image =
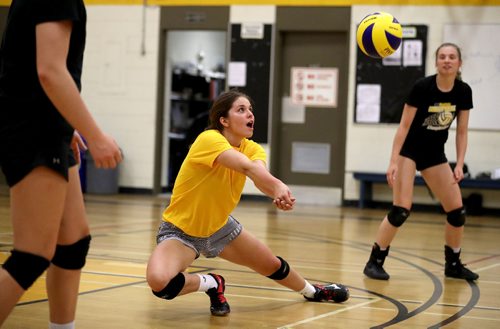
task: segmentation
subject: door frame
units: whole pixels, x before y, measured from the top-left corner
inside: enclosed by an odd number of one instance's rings
[[[160,13],[158,59],[156,112],[155,129],[154,171],[153,178],[153,194],[157,194],[162,193],[162,155],[163,144],[169,142],[164,140],[164,128],[165,112],[170,113],[170,109],[165,111],[165,106],[170,97],[170,92],[166,83],[167,79],[166,74],[167,65],[165,57],[168,52],[168,46],[167,35],[169,30],[215,30],[226,31],[229,36],[230,10],[229,6],[161,6]],[[168,160],[169,145],[167,143],[167,164]],[[229,48],[226,43],[226,52],[229,52]],[[226,58],[226,68],[228,55]]]
[[[271,160],[270,167],[272,173],[279,173],[279,164],[278,160],[280,148],[281,107],[283,67],[279,64],[283,51],[282,47],[283,41],[283,34],[290,32],[339,32],[346,33],[345,56],[349,59],[350,51],[351,7],[298,7],[278,6],[276,12],[276,19],[274,41],[274,54],[273,61],[274,65],[273,74],[273,103],[270,123],[271,121]],[[346,105],[345,113],[346,121],[343,134],[344,144],[343,152],[339,156],[343,157],[343,162],[342,182],[340,187],[342,191],[342,200],[344,197],[345,173],[345,156],[347,132],[348,74],[348,68],[346,67],[343,74],[339,74],[339,101],[341,97]],[[314,17],[314,24],[311,24],[311,17]],[[345,92],[340,93],[340,85]]]

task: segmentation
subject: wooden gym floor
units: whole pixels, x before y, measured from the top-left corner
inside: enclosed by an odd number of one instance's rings
[[[388,281],[377,281],[366,278],[362,273],[379,223],[386,211],[299,205],[290,213],[276,212],[269,202],[243,201],[233,214],[240,222],[313,283],[339,282],[350,286],[351,298],[344,304],[306,302],[299,294],[292,292],[246,268],[218,259],[199,258],[188,271],[202,273],[215,272],[223,275],[227,282],[226,295],[233,311],[226,317],[214,317],[209,314],[209,298],[203,293],[194,293],[168,302],[152,296],[145,279],[145,270],[148,258],[155,243],[155,236],[163,208],[168,201],[167,197],[131,196],[85,196],[93,239],[82,277],[76,323],[78,328],[132,328],[137,329],[170,328],[443,328],[500,328],[500,217],[469,216],[464,239],[462,260],[473,270],[480,274],[480,280],[473,282],[443,278],[443,233],[444,215],[436,213],[413,212],[391,246],[391,252],[385,266],[392,278]],[[48,309],[43,276],[24,296],[4,325],[4,329],[47,328]],[[6,259],[13,243],[6,192],[0,195],[0,264]]]

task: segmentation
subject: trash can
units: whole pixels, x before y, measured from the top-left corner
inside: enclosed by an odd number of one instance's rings
[[[119,174],[119,164],[116,168],[110,169],[96,168],[95,164],[91,155],[87,150],[85,159],[86,161],[86,185],[86,193],[93,194],[117,194],[119,190],[118,182]]]

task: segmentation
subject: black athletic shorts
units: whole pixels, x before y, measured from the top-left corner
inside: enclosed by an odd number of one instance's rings
[[[71,127],[58,113],[46,116],[28,115],[19,115],[27,111],[12,112],[4,108],[0,110],[0,166],[6,178],[7,184],[11,187],[20,181],[35,168],[39,166],[45,166],[55,171],[68,180],[68,169],[77,163],[70,146],[74,131]]]
[[[401,156],[409,158],[413,160],[416,164],[416,170],[420,171],[424,170],[433,166],[448,162],[448,161],[444,152],[444,149],[427,149],[424,151],[411,150],[403,148],[400,153]]]

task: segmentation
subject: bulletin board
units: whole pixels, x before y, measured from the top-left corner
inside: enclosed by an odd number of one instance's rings
[[[236,88],[248,95],[254,100],[254,112],[256,119],[256,123],[254,133],[252,139],[259,143],[268,143],[268,137],[269,110],[270,76],[271,49],[272,35],[272,25],[268,24],[263,24],[260,36],[259,31],[250,37],[241,34],[242,24],[231,24],[231,32],[230,63],[239,63],[244,64],[245,72],[243,81],[238,81],[237,85],[231,85],[231,81],[239,80],[234,77],[228,77],[228,82],[229,88]]]
[[[357,47],[355,103],[354,123],[399,123],[406,98],[416,80],[425,76],[425,64],[427,49],[427,35],[428,27],[424,25],[403,25],[403,40],[397,52],[384,59],[375,59],[366,55]]]
[[[472,90],[474,108],[471,112],[469,119],[469,128],[473,129],[488,130],[500,130],[500,112],[497,107],[500,102],[500,44],[498,41],[500,34],[500,24],[448,24],[444,26],[443,37],[443,42],[452,42],[458,45],[461,49],[463,62],[461,71],[463,80],[469,84]]]

